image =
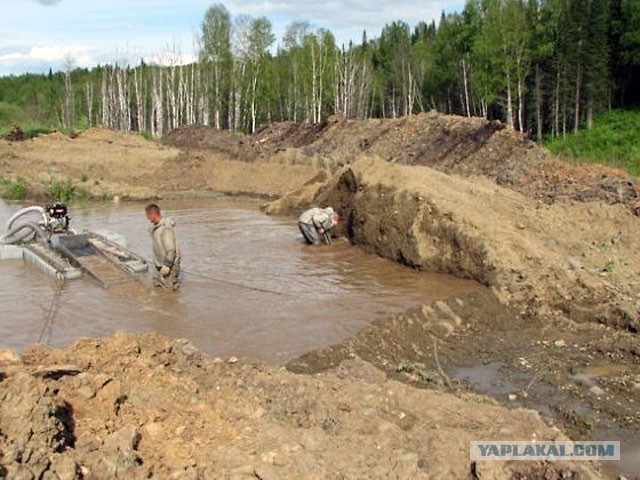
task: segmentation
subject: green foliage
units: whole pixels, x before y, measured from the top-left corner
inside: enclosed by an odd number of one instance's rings
[[[90,191],[83,187],[75,185],[70,178],[64,181],[60,180],[51,180],[45,192],[45,194],[54,200],[63,202],[80,201],[85,201],[92,200],[93,196]]]
[[[443,380],[440,374],[436,371],[432,370],[428,370],[424,364],[419,362],[413,362],[407,359],[400,359],[398,366],[396,368],[396,372],[404,374],[414,381],[420,381],[424,383],[441,385],[443,384]]]
[[[140,132],[140,134],[144,139],[148,140],[152,140],[153,138],[150,132],[144,131],[142,132]]]
[[[289,25],[276,53],[272,47],[275,39],[268,17],[233,16],[222,3],[214,3],[206,12],[201,25],[198,63],[165,67],[142,62],[137,66],[106,65],[49,74],[0,77],[0,134],[17,121],[29,137],[29,129],[83,129],[101,123],[110,128],[160,135],[191,122],[250,132],[272,121],[321,122],[337,112],[352,118],[394,117],[435,108],[444,113],[480,116],[509,122],[521,132],[533,132],[538,139],[549,133],[555,136],[578,127],[612,106],[619,108],[640,104],[640,36],[640,3],[636,0],[466,0],[462,12],[443,13],[438,22],[421,22],[413,29],[403,21],[388,22],[377,38],[369,39],[364,31],[361,44],[337,45],[332,33],[299,20]]]
[[[616,264],[615,260],[613,259],[609,259],[605,264],[603,270],[609,273],[611,273],[615,270]]]
[[[52,130],[50,128],[42,126],[28,126],[23,130],[25,139],[34,138],[42,134],[46,134],[51,133]]]
[[[601,163],[609,166],[623,169],[635,176],[640,176],[640,137],[638,133],[640,129],[640,111],[634,111],[616,110],[596,118],[593,128],[580,130],[577,134],[568,135],[564,138],[557,138],[549,141],[544,144],[552,152],[570,161],[579,162]]]
[[[8,103],[0,100],[0,132],[4,132],[8,133],[14,123],[20,123],[24,117],[24,113],[21,107],[15,104]]]
[[[19,177],[13,180],[8,180],[1,176],[0,177],[0,197],[2,197],[11,200],[23,200],[27,195],[28,190],[26,181],[23,178]]]

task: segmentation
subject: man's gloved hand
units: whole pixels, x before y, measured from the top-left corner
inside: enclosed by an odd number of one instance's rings
[[[164,277],[168,276],[171,270],[171,268],[166,265],[162,265],[159,270],[160,274]]]

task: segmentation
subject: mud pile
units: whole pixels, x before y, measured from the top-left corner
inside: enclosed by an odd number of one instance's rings
[[[429,168],[397,165],[378,159],[365,157],[342,170],[328,182],[309,185],[267,206],[268,211],[292,211],[305,204],[322,203],[341,206],[348,215],[342,229],[353,243],[386,258],[423,270],[447,273],[476,280],[490,287],[505,304],[514,307],[520,314],[533,318],[554,318],[567,316],[573,320],[605,323],[635,332],[640,329],[635,314],[640,308],[637,292],[640,285],[636,267],[640,261],[640,224],[626,207],[598,202],[560,202],[549,204],[529,198],[512,189],[499,186],[487,178],[468,178],[445,174]]]
[[[335,116],[318,125],[283,123],[273,124],[248,137],[236,135],[205,127],[191,127],[171,133],[166,140],[166,144],[180,149],[214,152],[241,161],[273,161],[283,163],[312,165],[317,168],[331,168],[346,165],[363,156],[373,156],[395,164],[428,166],[446,173],[453,173],[468,177],[482,175],[503,186],[508,186],[530,197],[550,203],[560,200],[590,201],[599,200],[612,204],[623,203],[633,210],[637,207],[640,196],[640,184],[623,171],[595,165],[569,165],[551,156],[523,135],[508,129],[500,122],[481,119],[450,116],[431,112],[398,119],[347,120]]]
[[[0,473],[8,478],[331,478],[465,478],[473,474],[481,478],[599,478],[595,465],[584,462],[553,464],[541,462],[469,462],[469,441],[484,438],[565,440],[562,433],[544,423],[536,413],[524,410],[509,410],[474,395],[454,396],[444,392],[420,390],[385,378],[382,372],[355,357],[346,359],[336,370],[312,376],[296,375],[285,370],[207,358],[187,342],[150,335],[139,336],[119,334],[105,340],[81,340],[65,352],[37,346],[27,350],[21,359],[4,352],[0,372]]]

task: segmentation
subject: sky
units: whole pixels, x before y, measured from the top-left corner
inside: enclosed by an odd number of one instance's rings
[[[142,57],[148,63],[187,62],[195,58],[202,23],[206,10],[216,3],[223,3],[233,18],[243,14],[253,17],[266,16],[272,23],[277,47],[288,24],[294,21],[308,21],[313,28],[326,28],[334,34],[338,44],[346,44],[351,40],[359,43],[365,29],[369,39],[378,37],[384,25],[397,20],[406,21],[412,28],[420,21],[438,20],[442,11],[449,13],[462,10],[465,0],[274,0],[270,1],[154,0],[21,0],[14,1],[0,0],[0,76],[27,73],[42,73],[63,70],[67,67],[92,67],[99,64],[137,64]]]

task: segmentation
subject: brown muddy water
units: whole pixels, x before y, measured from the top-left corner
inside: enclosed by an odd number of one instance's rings
[[[206,353],[223,357],[234,356],[281,365],[307,352],[328,347],[356,334],[371,322],[433,301],[487,290],[478,284],[449,276],[420,273],[363,252],[338,238],[329,247],[310,247],[303,244],[294,218],[270,217],[259,212],[259,201],[222,198],[201,200],[169,200],[160,202],[166,216],[175,219],[183,256],[183,284],[180,293],[160,292],[149,287],[140,294],[121,295],[106,290],[88,276],[62,284],[21,260],[0,260],[0,347],[21,350],[37,342],[64,348],[80,337],[103,337],[116,331],[155,332],[175,338],[187,338]],[[640,444],[634,429],[620,429],[615,422],[599,420],[600,416],[588,400],[571,396],[554,380],[557,374],[550,371],[548,381],[512,366],[518,357],[536,358],[537,327],[520,324],[511,318],[503,322],[488,318],[493,326],[477,332],[475,351],[453,345],[451,351],[443,353],[443,367],[454,378],[508,406],[532,408],[549,417],[558,418],[558,405],[600,425],[585,438],[622,441],[622,460],[608,467],[611,479],[621,474],[640,478]],[[142,202],[71,207],[70,212],[74,229],[107,229],[125,236],[131,249],[149,259],[152,252]],[[0,229],[21,205],[0,202]],[[529,390],[528,400],[507,401],[509,393]],[[572,381],[587,382],[576,374]]]
[[[187,338],[203,351],[213,355],[236,356],[280,365],[307,351],[328,346],[354,334],[377,318],[415,306],[482,288],[477,283],[443,275],[419,273],[365,253],[338,238],[331,246],[311,247],[303,244],[294,218],[272,218],[260,212],[258,202],[235,199],[177,200],[160,202],[164,215],[175,220],[183,257],[183,285],[178,293],[161,292],[148,287],[141,295],[114,295],[89,277],[60,283],[22,260],[1,260],[0,265],[0,347],[21,350],[37,342],[65,348],[78,338],[107,336],[117,330],[140,332],[154,331],[170,337]],[[143,203],[123,203],[71,207],[71,226],[78,231],[85,229],[107,229],[125,236],[130,249],[148,259],[152,256]],[[0,201],[0,227],[23,205],[7,204]]]

